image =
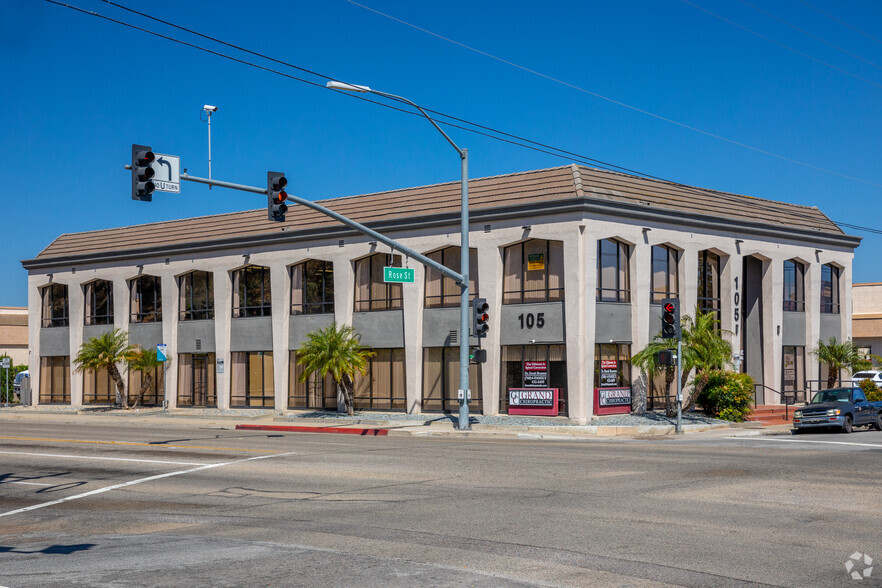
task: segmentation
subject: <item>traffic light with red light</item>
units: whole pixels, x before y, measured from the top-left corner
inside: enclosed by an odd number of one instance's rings
[[[662,300],[662,322],[661,337],[667,339],[681,339],[680,316],[680,310],[679,299],[673,298],[667,298]]]
[[[288,196],[284,189],[287,184],[287,180],[283,172],[267,172],[267,179],[268,211],[268,220],[282,222],[285,220],[285,215],[288,209],[285,203]]]
[[[132,144],[132,151],[131,167],[132,181],[132,199],[140,201],[152,201],[152,194],[155,189],[155,184],[151,181],[155,174],[154,170],[151,166],[155,159],[155,155],[149,146],[137,145]]]
[[[489,329],[489,313],[488,315],[489,305],[485,299],[476,297],[473,301],[473,333],[475,337],[482,338],[486,337]]]

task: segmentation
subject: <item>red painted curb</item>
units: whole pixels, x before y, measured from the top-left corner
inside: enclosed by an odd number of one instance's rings
[[[387,429],[365,428],[316,427],[302,426],[252,425],[236,425],[236,430],[259,430],[278,431],[295,432],[320,433],[353,434],[364,436],[385,436],[389,433]]]

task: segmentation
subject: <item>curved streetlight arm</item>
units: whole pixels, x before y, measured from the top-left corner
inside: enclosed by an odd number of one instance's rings
[[[329,81],[325,86],[331,89],[350,91],[362,93],[370,93],[382,96],[409,104],[418,110],[436,129],[458,153],[462,159],[466,156],[463,151],[453,141],[427,113],[424,109],[414,102],[404,97],[372,89],[368,86],[349,84],[342,82]]]

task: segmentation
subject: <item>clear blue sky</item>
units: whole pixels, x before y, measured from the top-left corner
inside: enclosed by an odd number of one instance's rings
[[[543,77],[411,27],[344,0],[272,2],[118,1],[122,4],[327,76],[403,95],[424,106],[597,159],[683,183],[820,207],[834,220],[875,227],[882,190],[880,158],[882,108],[882,4],[867,1],[792,0],[650,0],[554,2],[447,0],[440,2],[358,0],[363,5],[536,72]],[[3,224],[0,264],[0,305],[26,305],[26,275],[19,260],[33,258],[59,234],[263,207],[264,198],[186,183],[180,195],[156,194],[151,204],[131,201],[127,163],[132,142],[151,145],[156,152],[180,155],[192,175],[207,175],[206,124],[199,120],[203,103],[221,107],[212,120],[214,177],[263,186],[267,169],[286,172],[291,192],[314,200],[459,179],[459,163],[455,153],[425,121],[231,61],[39,0],[6,0],[0,20],[0,129],[0,202]],[[472,178],[563,165],[573,161],[529,150],[451,128],[453,140],[469,149]],[[323,85],[326,79],[251,57],[95,0],[69,0],[77,6],[266,65]],[[881,236],[849,229],[865,239],[855,256],[854,278],[856,282],[882,281]],[[588,91],[729,140],[861,180],[848,179],[730,143],[596,97]]]

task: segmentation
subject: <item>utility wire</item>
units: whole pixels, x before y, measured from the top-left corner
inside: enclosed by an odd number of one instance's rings
[[[882,40],[851,25],[841,20],[803,0],[797,0],[811,9],[833,20],[838,23],[851,29],[881,44],[882,44]]]
[[[489,133],[446,121],[437,121],[441,124],[500,141],[558,157],[589,165],[594,164],[610,171],[624,170],[630,173],[669,184],[684,192],[705,196],[712,193],[719,199],[743,206],[743,197],[708,189],[701,189],[676,182],[660,177],[615,165],[500,131],[435,111],[426,109],[429,112],[484,129]],[[326,89],[324,85],[301,78],[203,47],[141,27],[55,0],[43,0],[48,3],[64,7],[136,30],[242,64],[308,84],[315,87]],[[127,8],[127,10],[205,38],[296,69],[329,79],[334,78],[245,49],[240,49],[236,46],[214,38]],[[422,118],[420,114],[360,96],[346,93],[347,97],[358,99],[403,113]],[[638,198],[645,194],[637,187],[633,187],[626,182],[615,191]],[[819,220],[817,216],[804,214],[791,210],[787,212],[792,216],[814,222]],[[880,230],[844,223],[838,223],[855,229],[882,233]],[[490,133],[501,133],[502,137]],[[110,4],[115,4],[107,0],[102,0]]]
[[[399,23],[505,64],[548,80],[571,88],[611,103],[680,127],[718,140],[814,170],[862,183],[876,187],[882,187],[882,185],[874,182],[835,171],[749,145],[678,121],[600,94],[565,81],[496,56],[403,20],[359,3],[353,0],[345,0],[349,3]]]
[[[718,19],[787,50],[834,70],[882,89],[882,85],[821,60],[759,33],[691,2],[688,0],[679,0],[682,2]]]
[[[882,67],[872,62],[846,50],[795,25],[757,6],[745,0],[739,0],[740,2],[769,17],[780,22],[785,25],[809,37],[825,44],[851,57],[859,60],[877,69],[882,70]]]

